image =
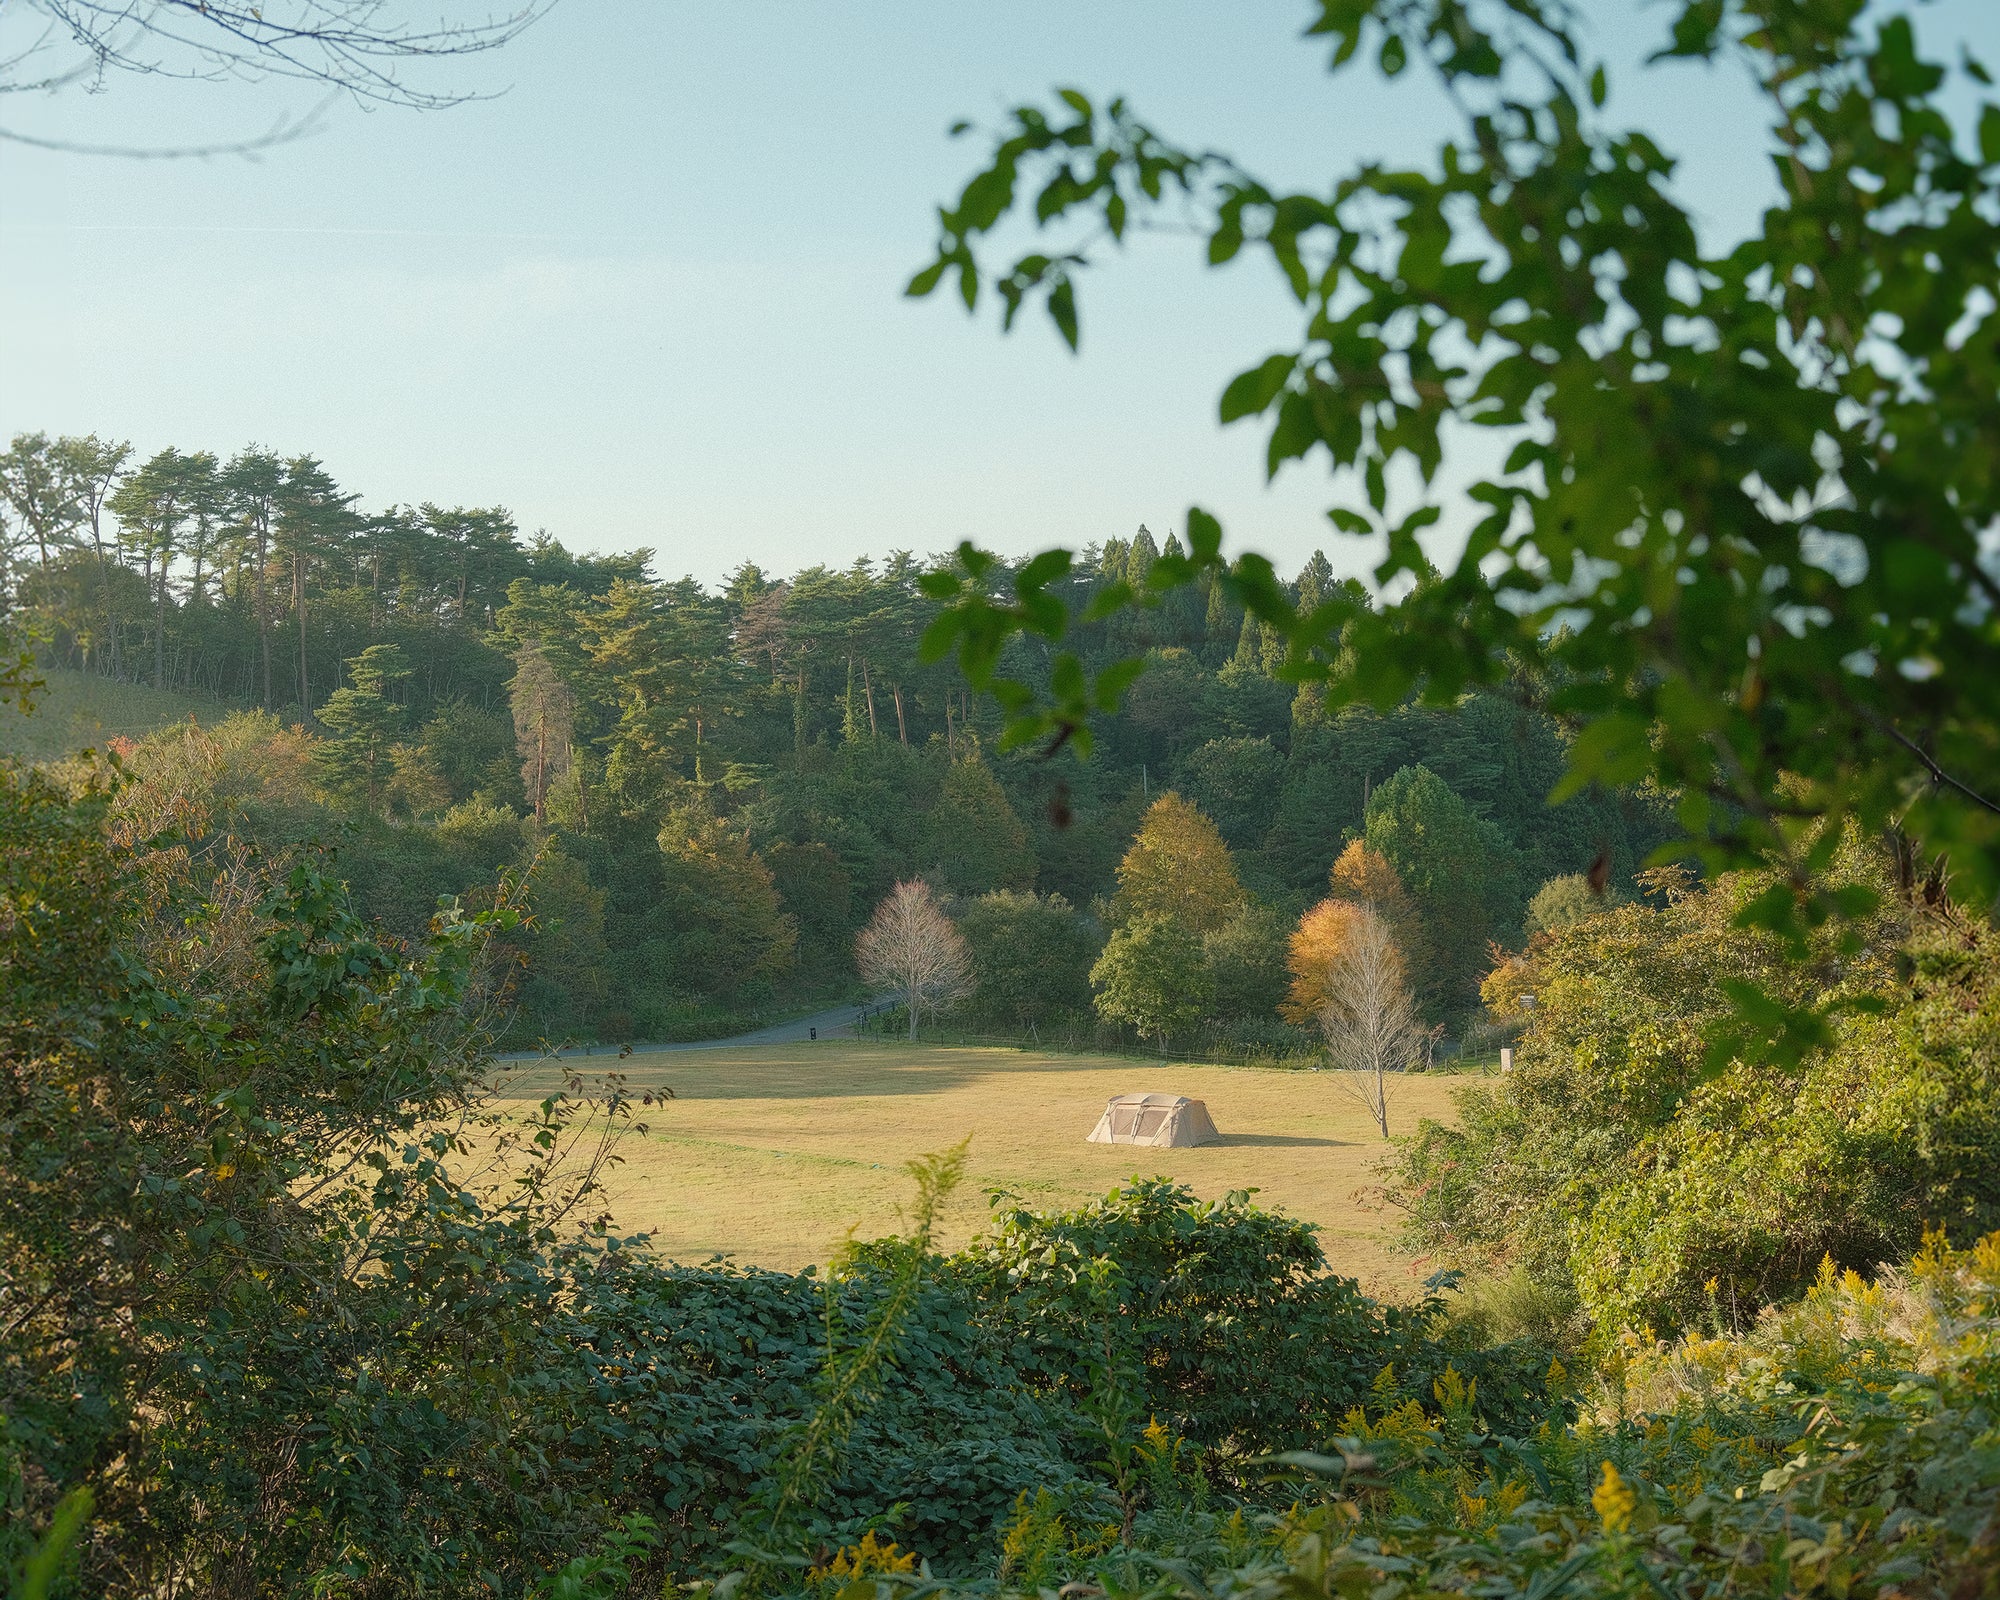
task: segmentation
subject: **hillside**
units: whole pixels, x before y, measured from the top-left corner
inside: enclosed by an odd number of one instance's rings
[[[25,715],[13,704],[0,704],[0,754],[31,761],[49,760],[118,737],[135,740],[193,715],[205,723],[217,721],[233,707],[212,697],[187,691],[157,689],[49,665],[39,670],[45,685],[31,714]]]

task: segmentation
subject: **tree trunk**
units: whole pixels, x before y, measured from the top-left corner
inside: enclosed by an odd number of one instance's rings
[[[306,606],[303,552],[296,552],[293,559],[294,573],[294,597],[298,621],[299,639],[299,698],[304,721],[309,724],[313,721],[309,689],[307,655]]]
[[[154,636],[154,686],[158,689],[166,688],[165,669],[164,626],[168,584],[167,580],[168,566],[166,554],[163,550],[159,576]]]
[[[868,661],[865,655],[862,659],[862,669],[865,698],[871,741],[879,737],[875,704],[872,688],[872,680]]]
[[[900,743],[907,746],[908,740],[903,690],[899,682],[891,687],[898,725]]]
[[[253,572],[253,580],[260,648],[263,710],[270,711],[272,704],[272,685],[267,558],[267,535],[261,524],[257,533],[256,556]]]
[[[543,811],[546,782],[546,716],[545,711],[537,726],[537,745],[533,808],[534,820],[539,827],[543,821]]]
[[[93,524],[93,538],[98,564],[105,622],[105,636],[103,650],[103,674],[115,677],[117,666],[117,635],[109,567],[100,533]]]

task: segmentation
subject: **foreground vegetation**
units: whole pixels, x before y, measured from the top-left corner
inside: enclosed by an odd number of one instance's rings
[[[416,946],[367,927],[309,857],[269,867],[211,828],[183,794],[148,783],[61,789],[45,774],[4,777],[0,1056],[7,1064],[0,1230],[8,1248],[5,1487],[16,1563],[89,1492],[95,1504],[69,1552],[80,1592],[453,1592],[687,1581],[820,1592],[921,1557],[941,1582],[1038,1586],[1077,1577],[1115,1588],[1456,1583],[1482,1571],[1536,1593],[1560,1570],[1705,1586],[1716,1573],[1848,1573],[1856,1584],[1973,1570],[1991,1502],[1994,1244],[1930,1244],[1906,1277],[1848,1278],[1832,1260],[1803,1306],[1754,1317],[1714,1288],[1666,1343],[1624,1331],[1599,1301],[1582,1327],[1509,1299],[1504,1280],[1388,1306],[1331,1272],[1311,1224],[1151,1179],[1078,1207],[1002,1199],[982,1234],[948,1254],[939,1229],[964,1153],[918,1165],[919,1201],[904,1232],[843,1252],[827,1273],[673,1265],[599,1211],[618,1140],[676,1115],[647,1082],[616,1085],[609,1104],[493,1102],[486,1056],[513,907],[441,912]],[[1972,996],[1971,1100],[1952,1112],[1994,1122],[1993,997]],[[1927,1191],[1957,1237],[1976,1224],[1979,1172],[1948,1171]],[[1921,1170],[1930,1134],[1915,1124],[1877,1139],[1874,1170]],[[1690,1216],[1733,1216],[1726,1191]]]

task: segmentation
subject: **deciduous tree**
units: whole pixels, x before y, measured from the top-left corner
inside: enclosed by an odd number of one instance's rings
[[[1307,910],[1289,938],[1287,960],[1290,982],[1279,1012],[1290,1021],[1304,1025],[1315,1025],[1328,1002],[1328,977],[1344,957],[1366,908],[1351,901],[1328,897]]]
[[[1200,936],[1177,921],[1159,915],[1140,915],[1115,928],[1090,973],[1098,1013],[1110,1021],[1126,1023],[1164,1050],[1172,1036],[1198,1023],[1206,1009],[1204,954]]]
[[[1915,17],[1846,0],[1682,0],[1663,6],[1647,71],[1696,62],[1738,68],[1761,93],[1776,199],[1738,240],[1706,245],[1671,152],[1630,124],[1576,6],[1514,0],[1321,0],[1308,32],[1340,73],[1425,76],[1458,120],[1430,162],[1358,163],[1298,192],[1270,184],[1228,157],[1166,139],[1127,104],[1064,89],[1060,105],[1017,108],[956,201],[939,209],[939,245],[908,291],[998,292],[1008,326],[1036,298],[1072,347],[1079,338],[1076,280],[1096,256],[1162,216],[1195,233],[1216,266],[1252,249],[1276,265],[1299,304],[1299,338],[1242,370],[1220,396],[1222,419],[1267,418],[1269,471],[1315,455],[1334,469],[1336,525],[1384,551],[1371,574],[1386,604],[1338,591],[1307,611],[1256,554],[1224,563],[1217,519],[1191,508],[1187,561],[1152,563],[1143,601],[1213,572],[1227,595],[1291,642],[1286,671],[1325,682],[1327,703],[1453,702],[1468,685],[1527,681],[1578,728],[1556,796],[1648,779],[1678,798],[1678,827],[1710,867],[1784,864],[1751,919],[1784,932],[1797,951],[1822,918],[1864,915],[1866,897],[1816,898],[1831,834],[1803,824],[1850,815],[1954,853],[1964,888],[1988,902],[2000,880],[2000,591],[1989,544],[2000,509],[1992,356],[2000,234],[2000,113],[1988,68],[1970,54],[1922,48]],[[1067,641],[1069,552],[1043,552],[996,599],[992,558],[968,546],[931,592],[952,606],[932,637],[1010,709],[1009,739],[1073,738],[1117,699],[1117,667],[1091,672]],[[1745,990],[1736,1036],[1786,1056],[1832,1037],[1826,1014],[1761,1005]],[[1497,430],[1505,464],[1450,501],[1436,490],[1449,441],[1466,427]],[[1450,570],[1436,571],[1420,537],[1454,503],[1472,522]],[[982,247],[1019,212],[1034,215],[1039,237],[1009,267],[982,259]],[[1051,670],[1030,682],[1009,642],[1024,630],[1050,641]],[[1392,506],[1391,485],[1404,473],[1417,492]]]
[[[1228,848],[1212,821],[1176,793],[1169,792],[1153,803],[1118,869],[1119,888],[1113,907],[1120,920],[1152,918],[1169,920],[1196,936],[1228,925],[1248,902]]]
[[[664,863],[663,892],[654,913],[674,952],[675,971],[661,975],[685,992],[716,994],[755,991],[790,969],[796,954],[797,922],[782,907],[769,866],[750,844],[740,823],[690,807],[670,815],[657,836]]]
[[[1353,907],[1351,928],[1324,976],[1325,1000],[1317,1016],[1330,1059],[1346,1092],[1366,1108],[1385,1139],[1389,1136],[1389,1108],[1396,1076],[1416,1061],[1424,1035],[1404,975],[1403,964],[1384,918],[1364,908]]]
[[[1529,935],[1558,929],[1624,903],[1625,897],[1607,889],[1594,888],[1585,874],[1566,874],[1547,880],[1530,899],[1524,921],[1524,932]]]
[[[972,1003],[981,1015],[1008,1028],[1024,1028],[1032,1034],[1049,1016],[1086,1010],[1090,1003],[1089,973],[1103,936],[1092,921],[1078,912],[1064,897],[1002,890],[982,895],[965,906],[958,920],[968,948],[973,980]]]
[[[973,983],[967,944],[939,904],[929,885],[919,878],[899,882],[878,906],[856,941],[856,965],[865,982],[901,995],[909,1016],[909,1038],[916,1039],[921,1012],[938,1010],[967,995]]]
[[[1513,931],[1510,925],[1519,904],[1514,850],[1498,829],[1477,814],[1428,768],[1417,766],[1401,769],[1376,789],[1368,805],[1365,839],[1368,850],[1388,864],[1413,900],[1422,931],[1419,967],[1411,974],[1428,1011],[1436,1015],[1473,1004],[1491,940]]]

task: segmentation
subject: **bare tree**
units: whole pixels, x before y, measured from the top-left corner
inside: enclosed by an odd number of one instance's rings
[[[941,907],[926,882],[916,879],[898,883],[880,904],[856,941],[857,968],[870,985],[900,991],[910,1014],[910,1038],[916,1038],[919,1013],[924,1008],[938,1009],[971,992],[970,961],[966,943]]]
[[[0,95],[101,87],[108,77],[121,73],[199,80],[296,79],[360,103],[437,109],[484,97],[466,90],[429,88],[406,77],[408,66],[489,51],[508,43],[545,12],[551,0],[529,0],[509,11],[461,21],[436,13],[405,17],[398,0],[86,0],[25,0],[17,6],[0,5]],[[262,136],[197,147],[106,147],[41,137],[0,124],[0,139],[82,155],[177,156],[247,153],[297,137],[315,127],[317,112],[284,119]]]
[[[1331,962],[1325,989],[1327,999],[1318,1016],[1330,1057],[1345,1091],[1365,1105],[1384,1137],[1388,1137],[1388,1109],[1392,1074],[1404,1071],[1423,1050],[1425,1034],[1406,983],[1402,959],[1384,919],[1371,909],[1363,909],[1347,942]]]

